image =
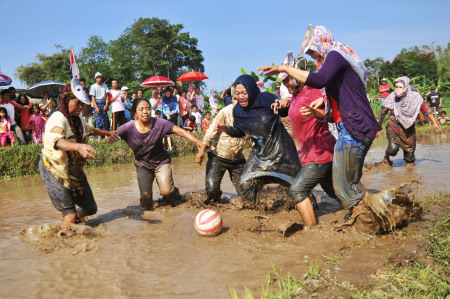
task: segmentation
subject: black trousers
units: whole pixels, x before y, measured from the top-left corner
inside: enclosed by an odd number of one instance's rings
[[[112,113],[113,121],[113,126],[112,130],[114,131],[122,125],[126,123],[125,112],[126,111],[119,111]]]

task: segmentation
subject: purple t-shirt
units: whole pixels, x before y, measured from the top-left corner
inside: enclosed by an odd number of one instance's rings
[[[328,55],[321,69],[316,73],[310,73],[306,81],[306,85],[316,88],[326,88],[326,92],[336,100],[341,117],[345,127],[349,132],[353,138],[363,141],[367,141],[375,139],[376,133],[382,129],[377,122],[372,109],[366,95],[365,88],[360,79],[349,63],[345,59],[342,55],[335,51],[331,51]]]
[[[119,127],[117,133],[128,145],[133,150],[135,157],[135,165],[141,167],[152,170],[163,164],[170,163],[171,159],[169,153],[164,148],[163,141],[163,137],[172,133],[174,124],[172,122],[162,119],[156,118],[152,118],[152,127],[147,133],[140,133],[135,126],[135,120]]]

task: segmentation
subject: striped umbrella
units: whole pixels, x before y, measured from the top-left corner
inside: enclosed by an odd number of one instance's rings
[[[6,75],[2,72],[0,72],[0,86],[5,86],[11,84],[12,80],[11,78]]]
[[[161,76],[154,76],[145,80],[141,85],[143,87],[163,87],[170,86],[174,85],[174,82],[168,78]]]

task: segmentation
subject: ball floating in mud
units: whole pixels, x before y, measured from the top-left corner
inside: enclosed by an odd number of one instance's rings
[[[200,211],[197,215],[195,219],[195,228],[200,235],[205,236],[215,236],[219,234],[222,230],[222,221],[221,217],[218,212],[211,209],[207,209]]]

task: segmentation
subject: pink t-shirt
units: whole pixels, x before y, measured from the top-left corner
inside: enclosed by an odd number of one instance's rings
[[[389,89],[390,91],[390,85],[388,84],[384,84],[386,85],[380,85],[379,88],[380,93],[382,89]],[[385,92],[387,91],[383,92],[380,95],[381,98],[385,98],[389,96],[390,92],[389,91]]]
[[[44,131],[45,121],[44,121],[42,113],[38,114],[40,115],[34,116],[36,115],[31,115],[29,122],[34,122],[35,129],[37,133]]]
[[[125,109],[124,105],[122,101],[122,94],[120,90],[115,89],[111,89],[110,91],[109,89],[109,99],[113,99],[116,95],[118,97],[110,104],[111,106],[111,112],[113,113],[121,111],[124,111]]]
[[[0,133],[8,133],[9,131],[8,127],[8,123],[11,124],[11,120],[8,116],[8,118],[4,118],[0,119]]]
[[[182,117],[188,113],[189,113],[190,109],[190,105],[189,103],[184,97],[180,96],[178,100],[179,108],[180,112],[180,116]]]
[[[300,115],[300,109],[305,106],[308,106],[315,100],[322,97],[322,93],[321,90],[305,86],[301,93],[297,95],[293,95],[291,101],[289,109],[289,115],[294,135],[295,140],[300,148],[298,151],[299,158],[303,166],[313,163],[318,164],[325,164],[333,161],[334,146],[336,142],[336,140],[329,130],[327,122],[321,122],[314,118],[305,118]]]

